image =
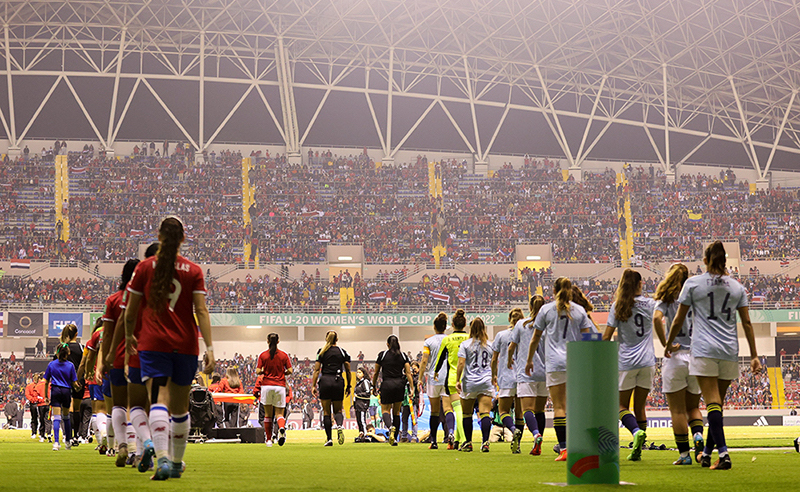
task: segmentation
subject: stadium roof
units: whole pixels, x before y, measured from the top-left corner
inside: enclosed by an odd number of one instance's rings
[[[289,150],[322,145],[379,147],[390,157],[400,148],[469,151],[481,160],[490,154],[525,153],[564,156],[572,167],[597,158],[658,161],[666,166],[685,161],[753,166],[763,175],[769,168],[796,169],[800,147],[800,101],[795,100],[800,81],[800,7],[792,0],[637,0],[607,1],[517,0],[495,1],[433,0],[150,0],[108,1],[7,1],[0,7],[5,33],[1,67],[9,83],[0,85],[1,128],[13,144],[32,137],[97,139],[111,148],[116,140],[182,139],[201,149],[214,142],[284,143]]]

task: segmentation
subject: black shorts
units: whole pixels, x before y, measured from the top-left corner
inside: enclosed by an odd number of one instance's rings
[[[84,395],[85,389],[85,384],[83,381],[79,381],[78,384],[78,388],[77,390],[73,389],[71,389],[71,395],[72,399],[82,400]]]
[[[380,387],[380,404],[391,404],[401,402],[405,399],[405,387],[408,381],[404,378],[395,378],[391,379],[384,379]]]
[[[344,397],[344,385],[345,385],[343,377],[336,375],[326,375],[324,374],[320,376],[319,383],[319,390],[320,400],[343,401]]]
[[[366,400],[358,398],[354,398],[353,408],[357,411],[368,412],[369,406],[369,400]]]
[[[70,408],[72,401],[71,393],[69,388],[59,386],[51,385],[51,400],[50,407],[60,407],[68,409]]]

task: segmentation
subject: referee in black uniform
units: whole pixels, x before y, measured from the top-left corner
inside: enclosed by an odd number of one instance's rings
[[[409,387],[409,398],[413,399],[415,389],[408,356],[401,351],[398,339],[394,334],[387,338],[387,350],[380,352],[376,361],[373,379],[373,393],[377,396],[378,381],[380,373],[383,372],[383,380],[380,386],[380,399],[384,424],[390,430],[389,441],[392,446],[397,446],[397,435],[400,425],[400,414],[401,406],[405,396],[406,382]]]
[[[333,446],[332,437],[332,427],[331,414],[333,414],[337,426],[338,442],[341,446],[344,442],[344,435],[343,426],[344,416],[342,412],[343,401],[345,395],[349,396],[352,389],[350,366],[350,357],[348,353],[337,346],[338,336],[335,331],[329,331],[326,335],[326,343],[318,352],[312,377],[312,394],[321,400],[323,415],[323,425],[326,432],[327,440],[324,446]]]

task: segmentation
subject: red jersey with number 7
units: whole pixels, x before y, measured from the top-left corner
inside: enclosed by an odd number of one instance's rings
[[[193,294],[206,294],[202,270],[199,266],[179,255],[175,263],[175,270],[170,293],[161,311],[157,312],[148,306],[148,300],[156,264],[156,257],[149,258],[139,263],[127,288],[130,293],[142,296],[139,309],[142,314],[142,327],[138,339],[138,350],[198,355],[198,330],[193,311]]]

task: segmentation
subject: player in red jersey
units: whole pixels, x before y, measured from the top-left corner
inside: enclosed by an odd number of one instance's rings
[[[117,335],[117,331],[122,331],[122,318],[125,290],[140,260],[132,259],[126,262],[123,268],[119,289],[109,299],[104,319],[103,339],[101,346],[101,355],[98,359],[96,379],[100,379],[105,372],[110,383],[111,401],[111,428],[118,443],[116,466],[121,467],[125,466],[129,453],[127,438],[128,430],[127,403],[127,383],[123,369],[114,367],[113,360],[109,364],[109,355],[115,353],[116,349],[112,342],[117,339],[121,341],[122,337]],[[113,302],[113,307],[109,302]]]
[[[260,401],[264,408],[264,424],[267,448],[272,446],[272,436],[273,412],[278,425],[278,445],[283,447],[286,437],[285,425],[286,387],[286,376],[292,373],[291,363],[287,354],[277,348],[279,337],[277,333],[270,333],[267,338],[270,349],[261,353],[257,362],[256,374],[260,375],[261,388],[260,393]]]
[[[127,461],[138,468],[140,472],[147,472],[152,466],[152,458],[154,454],[149,427],[148,415],[150,404],[147,388],[141,378],[140,364],[138,354],[134,354],[128,357],[126,363],[124,313],[130,293],[124,290],[120,307],[123,312],[114,331],[113,339],[105,359],[105,366],[111,367],[112,383],[119,385],[126,384],[127,400],[126,404],[130,420],[126,423],[127,430],[128,452],[132,453]],[[160,244],[156,242],[148,247],[144,254],[145,259],[155,255]],[[137,318],[134,336],[138,337],[141,327],[142,311]]]
[[[140,262],[127,289],[130,294],[125,311],[126,351],[130,356],[138,352],[142,376],[151,394],[150,427],[157,464],[154,480],[162,480],[181,477],[182,461],[190,428],[188,411],[191,384],[196,372],[199,352],[198,339],[198,325],[206,346],[204,373],[212,373],[215,363],[212,344],[209,313],[205,301],[205,290],[203,274],[199,266],[179,255],[179,250],[184,238],[183,224],[174,216],[163,220],[159,228],[160,246],[156,256]],[[139,337],[135,335],[136,322],[141,309],[142,323]],[[171,456],[168,447],[171,434]],[[167,391],[158,391],[163,386]],[[173,421],[170,427],[170,413]]]
[[[78,380],[85,379],[86,384],[90,394],[92,409],[91,429],[97,442],[97,450],[102,454],[106,454],[107,448],[105,443],[107,431],[107,422],[104,396],[99,382],[95,380],[97,357],[100,346],[104,322],[103,317],[99,317],[96,321],[93,332],[84,348],[84,355],[77,372]]]

